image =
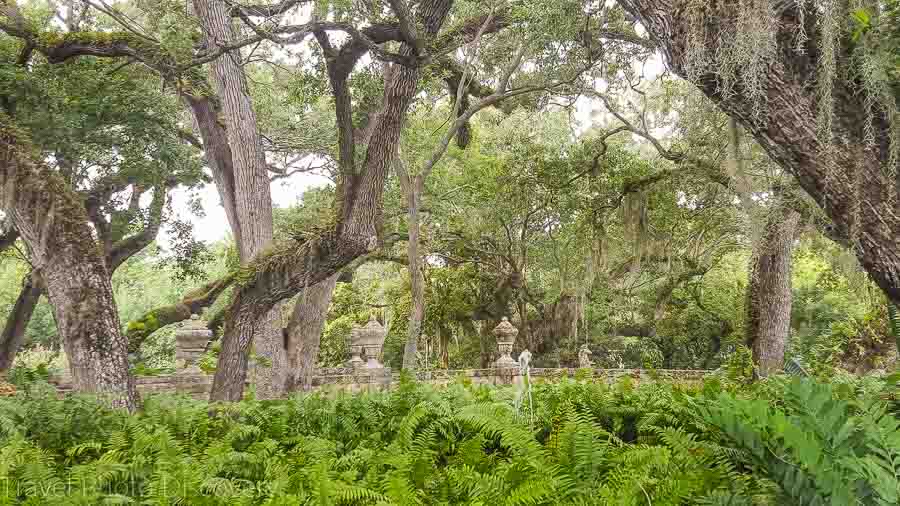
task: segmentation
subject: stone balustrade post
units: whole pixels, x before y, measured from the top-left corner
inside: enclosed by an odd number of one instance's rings
[[[201,320],[198,315],[193,314],[188,322],[176,331],[176,364],[177,374],[203,374],[198,364],[199,359],[205,351],[207,344],[212,337],[212,331],[208,329],[206,323]]]
[[[358,345],[359,339],[359,332],[361,329],[359,326],[354,324],[351,329],[349,351],[351,357],[347,363],[348,367],[355,368],[363,367],[365,364],[361,357],[363,351],[362,346]]]

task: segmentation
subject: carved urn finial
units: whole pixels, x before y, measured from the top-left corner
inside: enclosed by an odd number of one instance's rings
[[[495,366],[503,368],[510,367],[517,367],[517,362],[511,356],[512,349],[519,331],[509,322],[508,318],[504,316],[501,321],[493,331],[497,341],[500,358],[495,362]]]
[[[192,314],[189,320],[182,325],[176,332],[176,366],[180,373],[200,373],[201,371],[197,364],[198,359],[204,352],[208,341],[212,338],[213,332],[209,330],[205,322],[199,318],[198,314]]]

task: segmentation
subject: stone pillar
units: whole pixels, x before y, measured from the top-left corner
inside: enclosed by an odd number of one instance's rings
[[[507,317],[503,317],[501,322],[493,331],[497,341],[500,357],[495,363],[495,368],[515,368],[519,365],[511,356],[514,343],[519,330],[514,327],[509,321]]]
[[[176,364],[177,374],[203,374],[197,363],[200,357],[205,351],[206,346],[208,342],[212,337],[212,331],[207,328],[206,323],[201,320],[198,315],[193,314],[188,322],[176,331]]]
[[[363,350],[361,345],[359,345],[359,332],[361,328],[354,324],[351,329],[349,351],[351,357],[347,363],[348,367],[355,368],[363,367],[366,363],[362,360],[361,355]]]
[[[365,353],[366,357],[366,362],[365,367],[368,369],[383,369],[384,365],[377,359],[381,353],[387,332],[380,324],[372,313],[366,325],[360,329],[358,335],[359,337],[358,342]]]

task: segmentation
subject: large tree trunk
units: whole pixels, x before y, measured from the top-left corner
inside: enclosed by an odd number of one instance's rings
[[[246,265],[272,243],[273,235],[272,204],[265,156],[258,131],[257,122],[241,60],[240,50],[228,52],[210,64],[211,79],[219,99],[227,126],[225,131],[232,157],[234,190],[233,201],[239,231],[236,235],[241,262]],[[277,304],[261,317],[260,323],[253,334],[240,336],[226,335],[222,341],[250,339],[255,343],[255,352],[270,363],[255,369],[256,394],[258,398],[267,399],[280,397],[284,393],[287,379],[287,359],[282,340],[280,309]],[[211,48],[232,44],[238,37],[229,13],[229,7],[221,0],[194,0],[194,8],[204,29],[206,45]],[[223,347],[220,366],[230,363],[238,365],[247,363],[224,355],[234,349]],[[222,367],[217,367],[216,378],[225,373]],[[214,381],[217,386],[222,381]]]
[[[308,390],[312,385],[312,379],[315,373],[318,353],[327,316],[337,282],[340,273],[335,273],[327,279],[304,290],[296,304],[286,331],[289,362],[289,368],[291,376],[288,382],[288,390]]]
[[[375,249],[378,243],[383,207],[383,191],[386,172],[396,153],[401,129],[409,104],[416,92],[419,76],[419,69],[401,66],[385,86],[384,105],[369,141],[362,172],[353,186],[342,192],[341,214],[347,218],[341,220],[335,229],[305,242],[296,241],[281,248],[270,256],[252,263],[248,279],[237,289],[225,327],[225,335],[235,337],[224,341],[211,395],[211,400],[239,400],[243,391],[249,338],[259,326],[264,315],[278,303],[327,278],[357,258]],[[417,14],[426,38],[433,37],[442,25],[452,2],[448,0],[427,0],[418,5]],[[404,43],[400,53],[409,56],[414,49]]]
[[[799,22],[793,2],[779,2],[777,32],[778,62],[767,65],[762,85],[766,101],[760,114],[755,114],[758,104],[749,96],[739,74],[731,95],[722,95],[719,66],[712,62],[698,80],[701,91],[718,104],[724,112],[741,123],[780,166],[795,176],[800,184],[834,222],[836,235],[854,245],[861,264],[892,301],[900,304],[900,216],[892,199],[900,190],[895,171],[889,170],[889,124],[882,110],[874,111],[875,146],[871,148],[865,138],[869,118],[866,93],[853,79],[845,48],[839,48],[837,76],[833,84],[833,138],[829,144],[821,142],[817,134],[818,98],[815,83],[820,77],[816,62],[821,50],[821,37],[815,24],[816,10],[807,6],[806,31],[809,36],[804,55],[795,50]],[[696,41],[687,41],[697,13],[689,2],[673,0],[618,0],[621,5],[641,22],[661,50],[670,69],[682,77],[687,76],[686,57],[688,50],[697,50]],[[719,44],[718,36],[723,27],[733,22],[730,17],[741,8],[738,0],[717,2],[705,11],[706,52],[713,56]]]
[[[746,307],[746,338],[760,375],[764,377],[781,370],[784,364],[784,351],[790,328],[792,301],[791,271],[793,243],[800,220],[800,214],[781,205],[771,210],[761,238],[755,246],[750,262]]]
[[[134,381],[128,370],[126,338],[122,334],[103,253],[95,242],[83,204],[66,185],[58,174],[31,159],[32,149],[18,131],[0,116],[0,207],[9,215],[29,250],[32,264],[44,281],[59,332],[69,359],[76,391],[95,393],[113,406],[136,410],[139,400]]]
[[[24,280],[18,297],[0,335],[0,374],[11,368],[16,354],[24,341],[27,326],[40,298],[42,291],[40,283],[35,280],[36,275],[30,273]]]

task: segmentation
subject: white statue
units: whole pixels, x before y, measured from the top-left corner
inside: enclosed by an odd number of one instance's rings
[[[587,344],[583,344],[580,349],[578,355],[579,368],[592,368],[593,364],[590,357],[592,353]]]
[[[530,360],[532,355],[526,347],[519,355],[518,358],[518,362],[521,374],[526,374],[529,368]]]

